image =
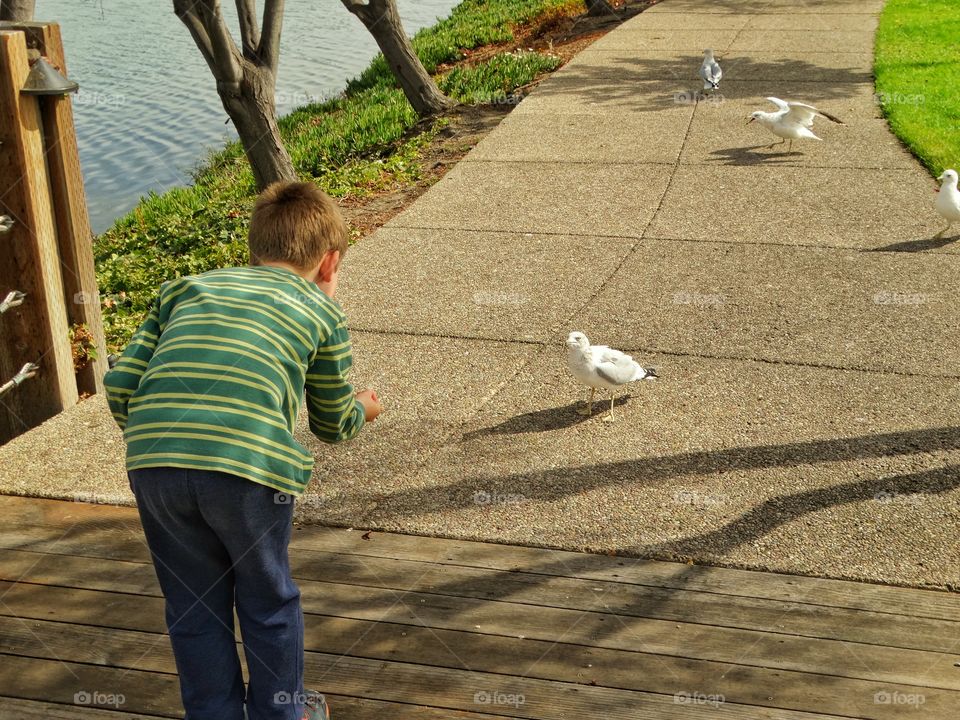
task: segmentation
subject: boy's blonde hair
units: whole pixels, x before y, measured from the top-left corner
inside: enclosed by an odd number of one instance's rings
[[[263,191],[256,202],[251,219],[248,236],[251,266],[273,261],[283,262],[305,270],[316,266],[327,251],[339,250],[342,258],[349,245],[348,230],[336,203],[312,182],[278,182],[270,185]]]

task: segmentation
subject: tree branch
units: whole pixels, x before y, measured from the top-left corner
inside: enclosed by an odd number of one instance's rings
[[[252,60],[256,57],[261,38],[256,9],[256,0],[236,0],[240,28],[243,53],[246,58]]]
[[[242,79],[242,67],[240,63],[240,54],[222,16],[219,0],[196,0],[196,7],[200,10],[199,19],[208,36],[215,64],[212,68],[218,82],[237,83]]]
[[[263,30],[258,54],[262,62],[266,64],[275,76],[277,71],[284,9],[284,0],[265,0],[262,26]]]
[[[346,9],[360,19],[363,24],[367,27],[372,21],[372,2],[365,2],[362,0],[340,0]]]
[[[216,77],[216,63],[210,38],[203,24],[194,11],[195,3],[190,0],[174,0],[173,4],[175,13],[188,29],[196,44],[211,70]]]

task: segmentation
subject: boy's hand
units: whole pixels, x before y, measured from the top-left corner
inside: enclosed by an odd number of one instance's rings
[[[374,390],[368,389],[356,394],[356,399],[363,405],[365,413],[365,422],[372,422],[381,414],[383,407]]]

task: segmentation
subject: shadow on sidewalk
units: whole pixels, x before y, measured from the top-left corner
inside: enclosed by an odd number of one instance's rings
[[[598,58],[611,51],[596,51],[569,65],[538,88],[534,95],[544,100],[555,97],[573,96],[588,105],[620,104],[635,112],[659,111],[680,105],[693,105],[698,87],[696,73],[703,57],[698,52],[679,55],[672,51],[662,51],[665,57],[652,58],[616,57],[600,64]],[[721,59],[728,80],[764,82],[768,85],[757,85],[756,94],[769,93],[777,87],[786,84],[803,83],[803,100],[810,103],[833,99],[849,98],[852,84],[873,84],[872,73],[855,68],[830,68],[794,58],[764,61],[747,56],[739,57],[731,55]],[[823,81],[811,81],[807,78],[823,78]]]
[[[731,148],[711,152],[714,161],[721,162],[726,165],[733,166],[769,165],[789,163],[793,158],[803,157],[805,153],[798,151],[780,151],[768,144],[747,147]],[[767,152],[755,152],[763,149]]]
[[[661,485],[681,477],[883,458],[960,450],[960,426],[939,428],[786,444],[734,448],[588,465],[550,468],[495,477],[468,476],[454,484],[402,490],[387,496],[371,497],[398,517],[423,515],[474,506],[476,488],[481,485],[486,492],[523,495],[527,500],[549,502],[609,485],[628,483],[644,486]],[[674,559],[705,553],[712,555],[722,554],[770,532],[778,526],[826,508],[891,496],[945,493],[960,486],[960,466],[952,465],[918,472],[884,476],[828,487],[801,491],[771,498],[716,530],[670,542],[617,549],[629,556]],[[494,428],[511,426],[509,421]]]
[[[577,401],[567,405],[530,412],[515,416],[497,425],[465,434],[461,441],[464,442],[492,435],[505,434],[517,434],[550,431],[570,427],[592,419],[590,416],[582,415],[576,412],[585,405],[586,401]],[[593,402],[592,411],[593,419],[608,412],[611,406],[608,399]],[[617,397],[614,404],[615,408],[624,405],[630,399],[631,395],[622,395]]]
[[[960,240],[960,236],[954,236],[943,238],[931,238],[897,242],[883,247],[862,250],[861,252],[920,252],[939,249],[950,245]]]

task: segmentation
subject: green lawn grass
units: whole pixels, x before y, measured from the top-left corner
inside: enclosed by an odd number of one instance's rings
[[[144,317],[161,281],[218,267],[246,263],[246,227],[256,188],[241,146],[237,141],[210,156],[194,174],[194,185],[146,197],[129,213],[93,242],[108,345],[112,351],[122,347]],[[414,132],[418,119],[379,55],[340,97],[300,108],[279,120],[281,134],[300,177],[312,180],[334,197],[361,196],[421,177],[420,152],[446,121],[442,119]],[[416,34],[412,43],[431,73],[462,58],[465,50],[512,39],[512,27],[550,13],[583,10],[582,0],[464,0],[445,20]],[[494,102],[560,64],[555,56],[533,52],[502,53],[474,66],[459,66],[437,75],[442,90],[461,103]]]
[[[939,175],[945,168],[960,167],[960,0],[888,0],[881,15],[876,41],[875,71],[877,92],[885,115],[892,129],[932,173]]]

